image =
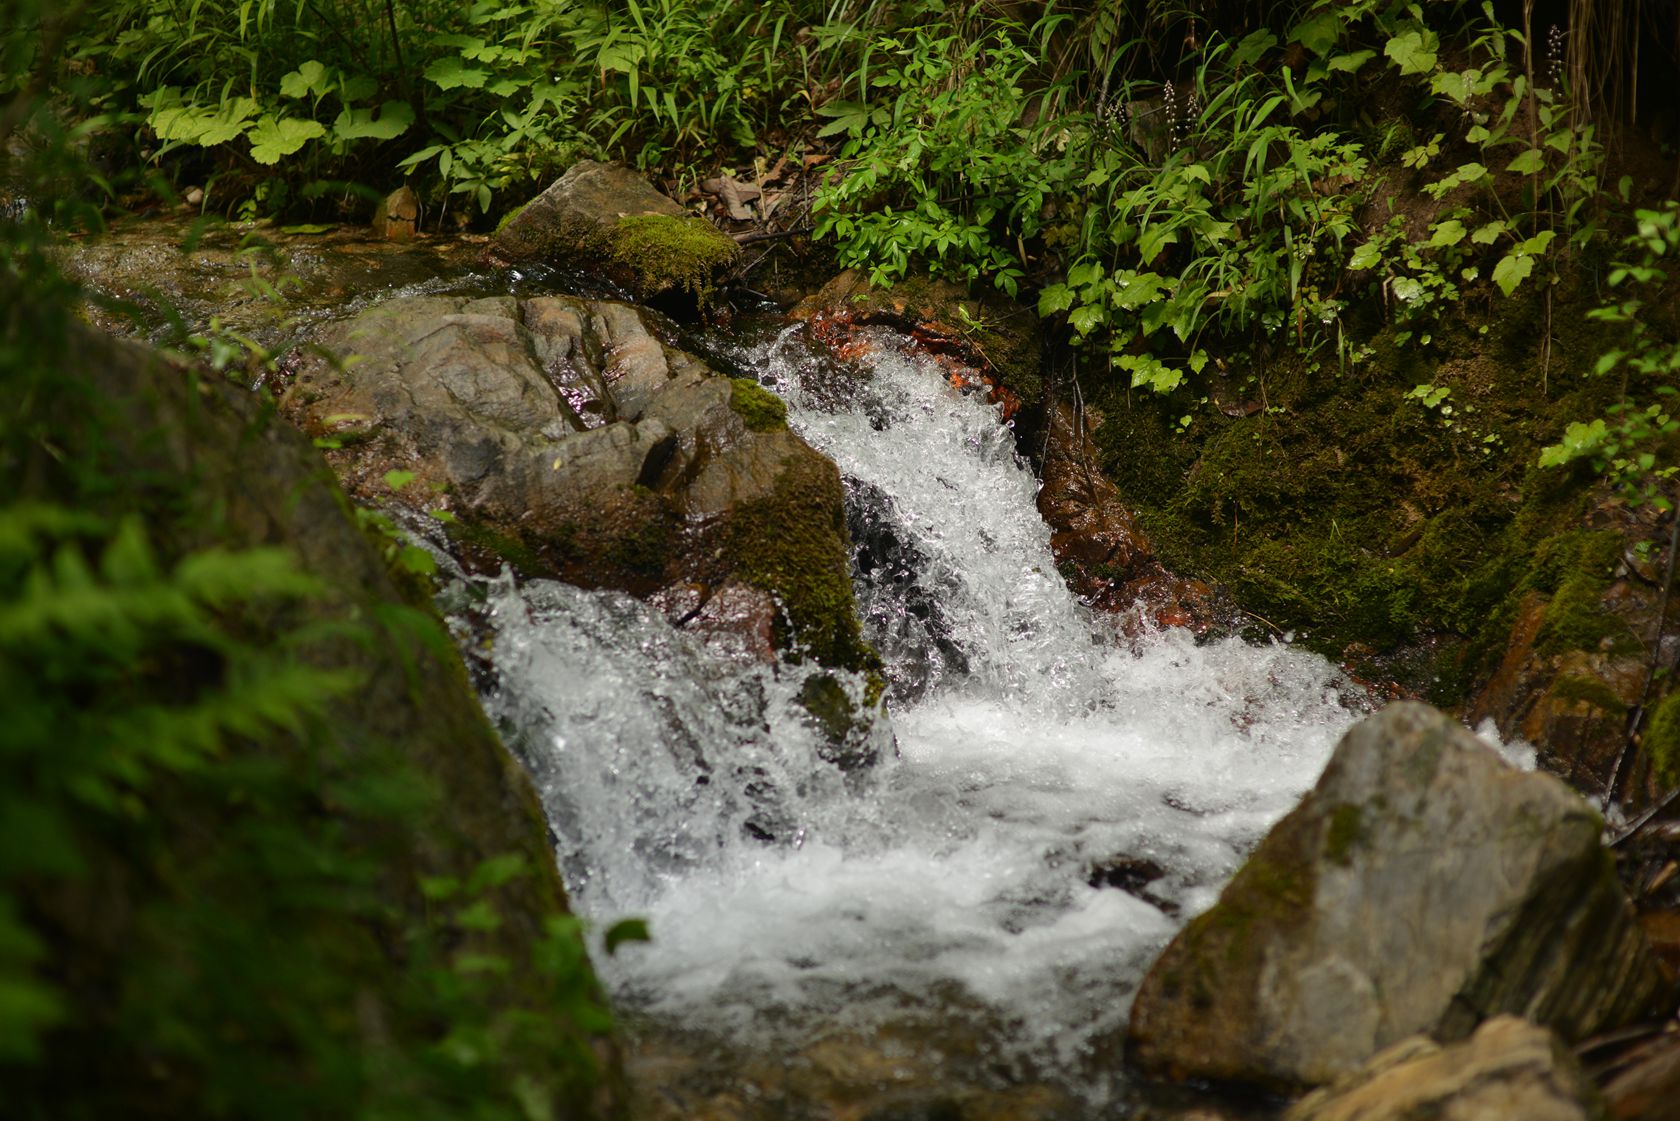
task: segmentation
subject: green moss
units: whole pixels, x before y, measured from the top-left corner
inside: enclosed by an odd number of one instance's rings
[[[446,526],[446,533],[452,542],[511,565],[517,571],[526,575],[552,572],[554,567],[544,561],[537,551],[519,538],[488,526],[457,518]],[[575,552],[575,527],[563,527],[562,532],[554,534],[553,551],[564,560]]]
[[[1331,814],[1325,840],[1325,857],[1333,863],[1344,866],[1350,865],[1352,851],[1363,839],[1363,815],[1360,807],[1350,803],[1341,803],[1336,806]]]
[[[1670,787],[1680,783],[1680,691],[1674,691],[1664,698],[1653,708],[1646,724],[1643,739],[1643,746],[1663,786]]]
[[[820,664],[878,675],[880,658],[862,638],[851,581],[839,476],[831,464],[812,457],[790,457],[784,464],[779,484],[769,497],[738,506],[731,519],[725,549],[729,568],[738,578],[779,595],[786,618],[777,636],[778,646],[797,655],[807,654]]]
[[[1603,599],[1622,551],[1621,537],[1613,531],[1579,531],[1563,534],[1546,542],[1539,555],[1531,582],[1540,590],[1554,593],[1535,641],[1536,651],[1548,655],[1572,650],[1605,651],[1621,654],[1639,654],[1644,647],[1622,619],[1604,609]]]
[[[786,427],[787,406],[783,400],[763,387],[756,381],[748,378],[731,378],[731,410],[741,416],[749,430],[760,432],[774,431]]]
[[[528,202],[512,208],[505,213],[499,220],[495,229],[495,233],[500,233],[521,213],[522,213],[529,204]]]
[[[633,574],[653,577],[661,574],[671,553],[672,543],[670,526],[663,518],[651,517],[636,524],[612,539],[606,550],[607,560],[614,566]]]
[[[607,256],[612,262],[630,271],[646,296],[678,287],[703,299],[709,295],[714,275],[733,261],[739,249],[734,242],[702,218],[679,218],[662,215],[638,215],[620,218],[609,237]]]
[[[1561,675],[1552,684],[1548,692],[1553,699],[1584,704],[1607,714],[1620,717],[1626,713],[1627,706],[1604,681],[1596,677],[1581,675]]]

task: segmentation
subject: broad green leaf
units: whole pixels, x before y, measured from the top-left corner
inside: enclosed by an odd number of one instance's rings
[[[358,101],[374,96],[378,91],[378,82],[371,77],[362,75],[344,77],[339,86],[339,98],[346,103]]]
[[[340,113],[333,126],[334,137],[341,140],[369,139],[388,140],[399,136],[411,126],[415,117],[413,109],[408,103],[400,101],[388,101],[376,112],[370,109],[347,109]]]
[[[1152,263],[1162,250],[1178,241],[1177,232],[1169,226],[1153,225],[1141,231],[1138,240],[1138,250],[1140,259],[1146,264]]]
[[[1403,75],[1427,73],[1433,69],[1436,63],[1436,44],[1434,34],[1424,31],[1412,30],[1393,37],[1385,45],[1384,54],[1394,62]]]
[[[1117,284],[1113,299],[1115,306],[1129,310],[1134,310],[1161,299],[1164,292],[1172,287],[1172,282],[1153,272],[1145,273],[1127,273],[1116,277]]]
[[[1484,245],[1491,245],[1505,230],[1507,224],[1502,220],[1495,220],[1478,227],[1471,235],[1471,239],[1475,244]]]
[[[1299,43],[1313,54],[1321,58],[1327,55],[1340,36],[1343,25],[1342,18],[1333,10],[1321,12],[1304,20],[1290,32],[1289,41]]]
[[[1380,263],[1382,256],[1380,244],[1373,240],[1365,243],[1356,248],[1348,263],[1348,268],[1358,270],[1369,269]]]
[[[1464,71],[1444,71],[1435,75],[1431,81],[1432,92],[1448,97],[1460,106],[1465,106],[1475,91],[1477,82],[1481,75],[1479,70],[1472,69]]]
[[[1510,161],[1505,170],[1526,175],[1536,173],[1544,168],[1544,156],[1541,150],[1530,148]]]
[[[298,69],[283,76],[280,80],[280,91],[283,96],[294,98],[302,98],[312,95],[323,95],[331,89],[330,75],[325,65],[316,60],[310,60],[299,65]]]
[[[1400,276],[1394,278],[1392,282],[1392,291],[1395,298],[1405,302],[1411,302],[1417,300],[1423,293],[1423,285],[1413,277]]]
[[[1064,284],[1048,285],[1041,291],[1038,306],[1038,315],[1045,317],[1066,310],[1073,305],[1074,294],[1071,288]]]
[[[1518,247],[1517,251],[1529,255],[1537,256],[1545,253],[1556,236],[1553,230],[1543,230],[1528,238]]]
[[[1437,224],[1434,228],[1430,239],[1427,244],[1428,248],[1450,247],[1457,244],[1465,238],[1467,232],[1461,221],[1454,219],[1450,219]]]
[[[1518,251],[1513,251],[1502,258],[1496,265],[1492,274],[1493,280],[1507,297],[1532,273],[1534,261],[1533,257]]]
[[[1238,43],[1231,56],[1233,66],[1253,65],[1268,51],[1277,45],[1278,41],[1275,35],[1269,30],[1262,29],[1249,34]]]
[[[394,491],[399,491],[408,486],[415,479],[416,475],[413,471],[397,469],[391,469],[384,474],[383,479],[387,487]]]
[[[1543,448],[1539,456],[1538,464],[1541,468],[1562,466],[1597,451],[1609,439],[1604,419],[1600,418],[1589,423],[1571,422],[1559,443]]]
[[[469,66],[458,56],[438,58],[425,69],[424,76],[441,89],[448,90],[461,87],[482,88],[490,77],[490,72],[484,68]]]
[[[1089,335],[1102,321],[1102,312],[1100,308],[1090,305],[1083,305],[1073,309],[1069,316],[1069,323],[1080,336]]]
[[[1330,59],[1328,65],[1330,72],[1338,72],[1355,73],[1360,69],[1371,59],[1375,57],[1375,50],[1361,50],[1356,52],[1340,54]]]
[[[278,119],[272,116],[266,116],[250,129],[251,155],[256,162],[267,165],[275,164],[283,157],[294,153],[310,140],[325,135],[326,129],[318,122],[311,119],[290,117]]]

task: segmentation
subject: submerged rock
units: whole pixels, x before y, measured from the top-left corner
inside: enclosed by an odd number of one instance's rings
[[[328,457],[351,493],[369,502],[399,502],[419,512],[446,511],[453,539],[488,568],[510,561],[526,575],[553,575],[584,586],[621,588],[644,596],[675,585],[685,591],[665,597],[710,630],[731,619],[740,620],[746,649],[760,645],[764,611],[704,610],[713,590],[735,582],[776,596],[775,639],[780,650],[802,649],[825,664],[860,670],[875,662],[858,629],[849,576],[841,487],[837,468],[787,428],[781,402],[760,386],[720,376],[661,337],[651,316],[627,304],[562,297],[421,297],[389,301],[323,331],[286,390],[281,407],[313,436],[335,445]]]
[[[1512,1016],[1499,1016],[1482,1025],[1469,1039],[1445,1048],[1422,1036],[1413,1036],[1387,1048],[1354,1073],[1300,1101],[1284,1115],[1284,1121],[1511,1121],[1591,1121],[1605,1117],[1604,1104],[1572,1055],[1553,1033]]]
[[[553,264],[585,263],[601,265],[639,299],[650,299],[678,289],[702,297],[739,253],[736,243],[703,219],[688,216],[682,208],[627,168],[584,160],[573,166],[543,193],[515,213],[497,230],[490,249],[495,256],[507,262],[538,261]]]
[[[1270,832],[1211,909],[1189,923],[1150,970],[1133,1005],[1129,1035],[1135,1062],[1155,1074],[1237,1082],[1284,1089],[1318,1085],[1351,1071],[1375,1052],[1415,1032],[1455,1041],[1497,1013],[1519,1013],[1573,1040],[1631,1021],[1657,1008],[1669,991],[1600,843],[1601,818],[1578,796],[1549,774],[1516,772],[1459,724],[1425,705],[1401,702],[1360,723],[1345,736],[1314,790]]]

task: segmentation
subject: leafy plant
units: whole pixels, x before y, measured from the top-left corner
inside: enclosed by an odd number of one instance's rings
[[[1625,331],[1622,345],[1601,355],[1589,376],[1621,378],[1618,399],[1601,418],[1570,422],[1561,438],[1541,451],[1538,464],[1543,467],[1561,467],[1585,459],[1633,504],[1649,503],[1666,512],[1673,506],[1662,490],[1680,471],[1674,452],[1680,427],[1677,416],[1680,394],[1680,341],[1659,333],[1650,319],[1645,298],[1670,282],[1669,266],[1680,253],[1680,202],[1670,201],[1661,208],[1635,211],[1636,231],[1624,240],[1624,247],[1637,253],[1634,261],[1617,265],[1608,276],[1608,285],[1627,294],[1620,302],[1599,307],[1588,314],[1593,320],[1618,325]]]

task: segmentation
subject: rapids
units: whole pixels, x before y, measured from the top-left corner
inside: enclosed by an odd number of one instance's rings
[[[1281,644],[1199,643],[1187,631],[1129,628],[1082,610],[1058,576],[1034,501],[1036,482],[992,406],[959,392],[884,336],[865,369],[842,369],[790,327],[730,356],[789,402],[789,423],[838,463],[848,485],[860,613],[888,668],[890,701],[874,718],[880,764],[849,776],[822,759],[820,737],[796,699],[809,666],[739,664],[709,652],[649,607],[623,595],[505,577],[490,588],[495,676],[486,704],[535,774],[576,910],[602,927],[628,915],[646,918],[653,940],[597,959],[618,1005],[642,1022],[703,1032],[755,1053],[790,1053],[820,1033],[960,1020],[980,1034],[989,1069],[1072,1087],[1092,1105],[1116,1093],[1110,1057],[1141,973],[1184,918],[1209,905],[1244,854],[1316,778],[1338,736],[1357,714],[1357,694],[1327,661]],[[846,683],[861,703],[864,682]]]

